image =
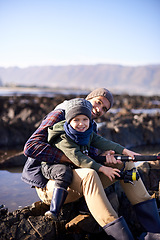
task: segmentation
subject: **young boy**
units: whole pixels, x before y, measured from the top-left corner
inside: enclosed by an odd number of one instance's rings
[[[121,171],[118,169],[104,166],[92,159],[88,154],[90,147],[90,145],[103,151],[112,150],[119,154],[123,154],[124,147],[118,144],[104,138],[96,134],[93,130],[93,124],[91,118],[92,105],[89,101],[80,98],[76,98],[68,101],[65,112],[65,116],[66,120],[56,123],[52,127],[48,128],[48,142],[53,145],[60,149],[73,163],[72,167],[77,168],[77,167],[84,168],[92,168],[98,172],[102,172],[112,181],[116,176],[120,177],[119,172]],[[45,215],[49,216],[55,220],[57,220],[58,215],[61,208],[67,196],[67,188],[70,184],[72,180],[72,173],[71,167],[63,164],[58,164],[55,172],[55,164],[53,173],[52,165],[46,163],[42,163],[42,172],[45,177],[49,179],[54,179],[56,174],[56,183],[50,207],[50,211],[46,212]],[[59,182],[57,185],[57,175],[60,176],[58,180]]]

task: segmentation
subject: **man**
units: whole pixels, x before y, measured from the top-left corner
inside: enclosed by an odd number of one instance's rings
[[[46,185],[48,180],[44,178],[41,172],[41,162],[46,162],[51,164],[55,163],[59,163],[70,162],[70,161],[61,151],[56,148],[51,147],[47,141],[48,133],[48,128],[56,123],[65,119],[65,109],[66,101],[59,105],[51,112],[44,118],[42,122],[38,128],[27,141],[24,147],[24,154],[29,157],[27,161],[23,170],[22,176],[22,180],[28,183],[33,186],[44,188]],[[109,90],[102,88],[98,88],[87,95],[86,100],[90,101],[93,107],[92,112],[92,118],[95,119],[104,115],[113,105],[113,97]],[[117,163],[113,155],[108,154],[106,159],[109,164],[110,162]],[[91,157],[96,155],[96,149],[91,147],[90,153]],[[94,123],[94,130],[97,131],[96,123]],[[133,153],[131,151],[131,157],[133,157]]]
[[[111,182],[103,173],[98,174],[92,169],[73,169],[73,179],[68,191],[66,202],[71,202],[83,196],[84,196],[88,207],[92,215],[99,224],[104,229],[106,233],[110,235],[115,239],[127,240],[133,238],[123,217],[119,218],[117,214],[109,202],[104,192],[104,188],[115,182]],[[44,119],[39,127],[33,134],[26,143],[24,149],[24,154],[29,157],[24,167],[22,175],[22,179],[36,188],[39,196],[41,200],[48,204],[50,204],[52,197],[54,185],[54,180],[48,180],[42,175],[41,168],[41,162],[44,161],[55,165],[64,162],[70,162],[70,160],[59,150],[50,146],[47,141],[48,128],[54,124],[65,119],[65,102],[58,106]],[[160,221],[158,217],[158,212],[155,203],[146,190],[140,178],[138,181],[133,185],[120,181],[121,184],[128,198],[134,207],[139,218],[142,224],[148,233],[146,234],[149,236],[155,233],[159,233],[160,225]],[[86,98],[93,105],[92,115],[94,119],[100,117],[112,107],[113,103],[113,96],[106,88],[99,88],[91,92]],[[121,163],[115,159],[113,155],[106,155],[106,164],[113,163],[119,168]],[[135,153],[124,148],[124,154],[134,158]],[[134,167],[133,161],[126,164],[125,170],[129,170]],[[96,155],[95,148],[90,148],[89,156]],[[144,217],[146,213],[148,217]],[[96,124],[94,130],[96,131]],[[151,207],[153,211],[150,211]],[[150,221],[152,218],[152,224]]]

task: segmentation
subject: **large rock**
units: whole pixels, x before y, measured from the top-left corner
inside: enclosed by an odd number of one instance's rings
[[[152,194],[156,194],[160,201],[160,195],[159,191],[160,185],[160,160],[156,160],[158,161],[145,162],[139,165],[138,168],[137,168],[146,187],[148,191]],[[159,197],[158,195],[159,193]]]
[[[17,153],[13,155],[5,157],[4,156],[1,160],[0,158],[0,169],[3,169],[16,167],[20,167],[24,166],[25,162],[26,162],[27,158],[23,153],[24,152],[20,152],[18,153]]]
[[[21,210],[17,210],[17,211],[11,213],[7,212],[4,215],[4,211],[5,210],[1,209],[0,230],[1,234],[0,235],[0,239],[28,239],[32,240],[41,239],[56,239],[56,223],[45,218],[44,216],[44,212],[49,209],[47,205],[46,207],[43,203],[39,202],[32,205]],[[64,228],[62,221],[60,225],[61,226],[62,225],[61,229],[61,233]]]
[[[139,115],[135,115],[129,111],[124,110],[124,112],[122,112],[122,111],[117,114],[113,116],[108,120],[106,119],[102,125],[99,129],[99,133],[106,138],[119,143],[124,146],[128,148],[144,145],[160,144],[160,113],[158,113],[154,115],[145,114],[143,113]]]

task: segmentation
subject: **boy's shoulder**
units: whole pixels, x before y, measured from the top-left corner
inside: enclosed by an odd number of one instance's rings
[[[48,128],[48,142],[52,144],[55,139],[59,137],[59,136],[64,134],[64,128],[63,126],[65,122],[65,120],[64,120],[62,121],[61,121]]]

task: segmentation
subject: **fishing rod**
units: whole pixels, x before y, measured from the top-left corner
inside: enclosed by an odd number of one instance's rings
[[[160,160],[160,155],[134,155],[134,159],[130,158],[132,157],[126,156],[113,156],[117,159],[115,160],[128,161],[153,161]]]
[[[124,162],[128,161],[132,161],[136,162],[139,161],[145,162],[143,161],[153,161],[160,160],[160,154],[156,154],[158,155],[134,155],[134,159],[133,160],[130,156],[120,155],[121,156],[117,155],[119,156],[114,155],[114,157],[117,159],[115,160],[119,160],[123,162],[124,160]],[[94,160],[99,163],[104,164],[106,161],[106,156],[96,156],[92,158],[94,159]]]

